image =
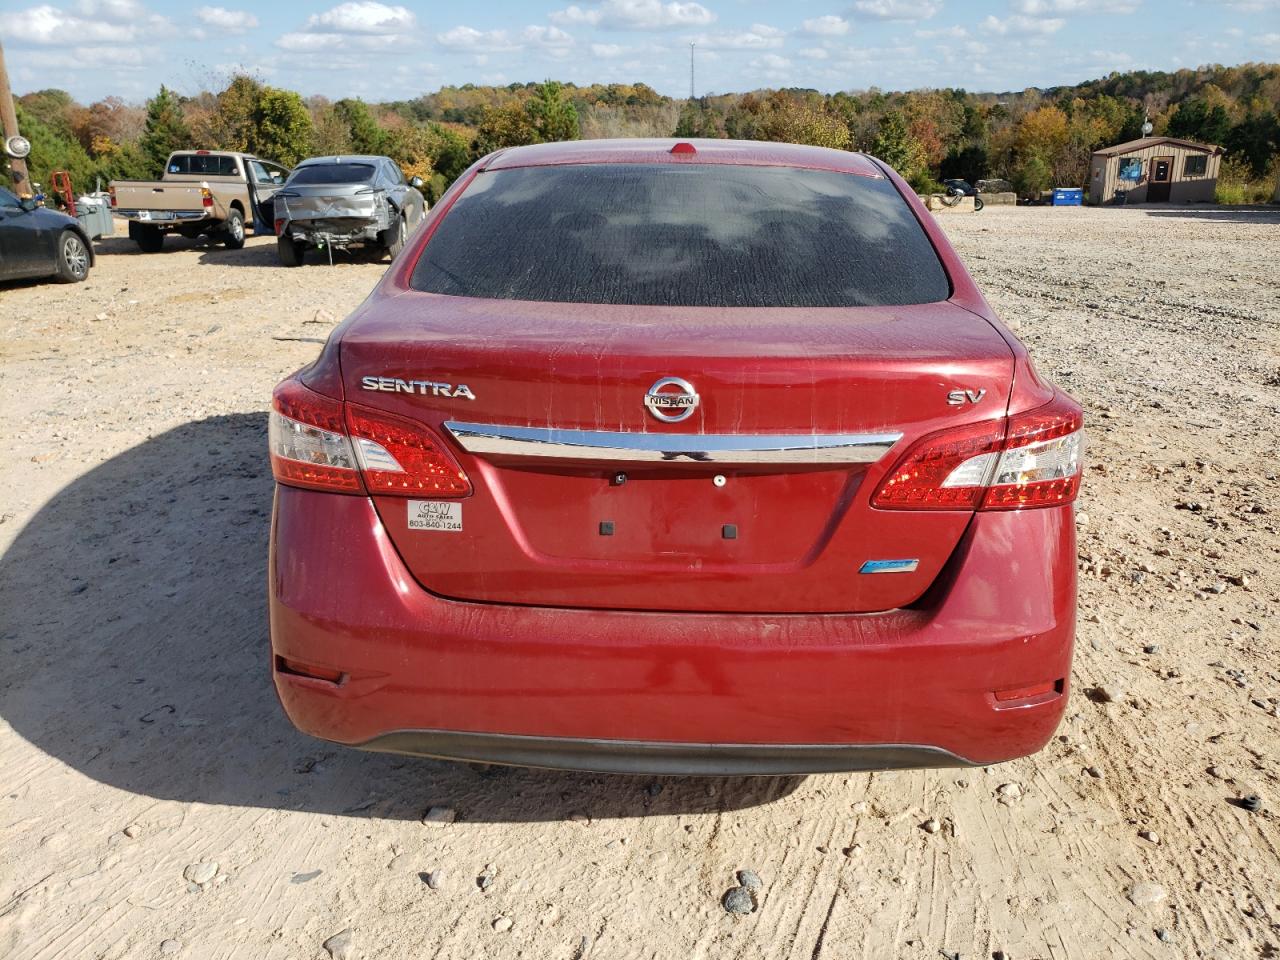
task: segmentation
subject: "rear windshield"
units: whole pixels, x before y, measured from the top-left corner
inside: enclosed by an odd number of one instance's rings
[[[215,176],[240,176],[239,165],[235,157],[225,156],[189,154],[179,154],[170,158],[167,169],[167,173]]]
[[[412,273],[411,284],[417,290],[476,298],[633,305],[780,307],[837,307],[916,304],[947,299],[951,287],[936,254],[909,207],[888,180],[826,171],[713,164],[597,164],[521,168],[481,173],[443,218]]]
[[[342,184],[368,181],[374,176],[374,165],[357,163],[328,163],[303,166],[295,169],[288,183],[296,185],[319,184]]]

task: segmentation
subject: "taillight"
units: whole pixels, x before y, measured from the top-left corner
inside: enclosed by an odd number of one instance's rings
[[[207,209],[213,207],[213,196],[211,190],[206,186],[201,186],[200,190],[203,207]]]
[[[386,494],[421,495],[452,498],[468,496],[472,491],[469,479],[438,438],[423,426],[409,420],[349,403],[347,409],[349,429],[369,492]]]
[[[275,219],[274,224],[274,232],[276,236],[280,236],[283,228],[287,221],[284,219]]]
[[[351,444],[345,430],[342,403],[311,391],[297,381],[291,379],[282,382],[273,393],[273,408],[269,420],[268,441],[273,475],[278,482],[293,486],[337,492],[360,493],[364,490]]]
[[[1080,487],[1084,442],[1082,411],[1075,403],[1060,395],[1048,405],[1010,418],[1004,449],[996,464],[982,508],[990,510],[1059,505],[1075,500]]]
[[[1083,450],[1082,415],[1079,406],[1061,394],[1044,407],[1003,420],[982,422],[928,435],[912,446],[885,479],[870,501],[874,507],[885,509],[938,510],[972,509],[995,510],[1057,505],[1073,501],[1078,494]]]
[[[451,498],[468,496],[472,489],[468,478],[437,436],[425,426],[381,411],[343,403],[314,392],[292,378],[281,383],[273,393],[273,408],[269,423],[269,446],[273,475],[282,484],[341,493],[376,493]]]
[[[117,208],[117,199],[114,185],[109,184],[108,188],[109,200],[109,204],[112,209]]]

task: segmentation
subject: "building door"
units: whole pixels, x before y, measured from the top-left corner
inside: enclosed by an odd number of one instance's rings
[[[1146,202],[1166,202],[1170,201],[1170,195],[1173,161],[1173,157],[1154,157],[1151,162],[1151,172],[1149,180]]]

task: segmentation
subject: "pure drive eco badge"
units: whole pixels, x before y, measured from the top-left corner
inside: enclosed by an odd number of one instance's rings
[[[409,500],[408,505],[408,529],[413,530],[459,532],[463,531],[462,518],[462,503],[454,501],[423,501]]]

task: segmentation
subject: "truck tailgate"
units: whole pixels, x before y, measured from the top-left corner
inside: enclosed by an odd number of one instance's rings
[[[121,211],[138,210],[169,211],[196,211],[204,209],[200,183],[172,183],[157,181],[114,181],[113,185],[116,198],[116,208]]]

